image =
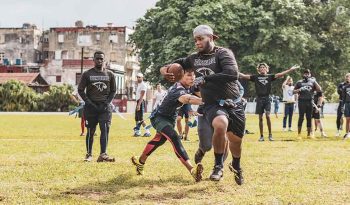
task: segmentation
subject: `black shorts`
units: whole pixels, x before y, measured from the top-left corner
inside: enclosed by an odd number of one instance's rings
[[[322,110],[316,111],[316,110],[313,106],[312,111],[312,118],[316,119],[320,119],[320,111]]]
[[[227,131],[231,131],[234,134],[241,138],[244,136],[245,128],[245,120],[246,120],[244,111],[244,107],[242,103],[243,102],[239,102],[235,108],[225,108],[219,105],[204,105],[203,111],[205,119],[211,124],[215,117],[220,115],[224,115],[228,118],[229,122],[228,128]]]
[[[142,100],[140,108],[140,110],[137,110],[137,105],[139,101],[136,101],[135,116],[135,120],[136,122],[141,121],[143,121],[143,117],[145,104],[145,101]]]
[[[189,118],[189,112],[190,110],[183,106],[182,106],[179,111],[178,114],[178,116],[182,118],[185,117],[186,119]]]
[[[107,122],[109,124],[111,123],[112,115],[112,108],[110,104],[108,106],[107,110],[103,112],[100,112],[95,108],[91,105],[88,104],[84,106],[84,108],[85,126],[88,128],[94,128],[96,127],[98,123],[103,123]],[[97,106],[100,104],[96,103]]]
[[[256,109],[255,114],[264,114],[262,113],[266,112],[266,114],[270,114],[271,110],[271,102],[269,97],[258,97],[256,103]]]

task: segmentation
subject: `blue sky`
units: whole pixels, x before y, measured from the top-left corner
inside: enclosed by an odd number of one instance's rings
[[[85,25],[92,25],[105,26],[109,22],[114,23],[115,26],[127,26],[131,27],[135,25],[135,21],[144,15],[147,10],[155,6],[156,0],[76,0],[6,0],[0,0],[1,10],[0,27],[21,27],[24,22],[35,24],[40,28],[44,27],[46,29],[52,27],[74,26],[74,22],[77,20],[82,20]]]

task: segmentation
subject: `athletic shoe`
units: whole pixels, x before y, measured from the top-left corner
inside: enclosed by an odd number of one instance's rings
[[[343,138],[343,140],[348,140],[346,139],[350,138],[350,133],[346,133]]]
[[[272,134],[269,134],[269,138],[268,136],[269,141],[274,141],[273,136],[272,138]]]
[[[264,141],[264,137],[262,136],[261,136],[258,141],[260,142]]]
[[[100,154],[100,155],[97,160],[97,162],[115,162],[115,158],[109,156],[105,153],[104,153]]]
[[[196,164],[196,167],[191,170],[191,174],[193,178],[194,178],[196,182],[198,182],[202,180],[203,166],[201,163]]]
[[[143,175],[144,173],[144,164],[140,163],[138,159],[138,157],[134,156],[132,156],[131,161],[132,163],[136,168],[137,175]]]
[[[288,131],[291,132],[293,131],[292,128],[289,128]]]
[[[83,133],[81,133],[80,136],[85,136],[85,134]]]
[[[134,137],[140,137],[141,136],[141,132],[138,130],[134,130]]]
[[[151,133],[149,132],[145,132],[147,133],[144,133],[143,137],[150,137],[151,135]]]
[[[310,132],[310,135],[306,137],[308,137],[310,139],[315,139],[314,132]]]
[[[215,165],[217,166],[214,166],[213,170],[209,178],[210,180],[215,181],[220,181],[223,176],[223,167],[219,165]]]
[[[194,160],[196,164],[201,163],[202,160],[205,154],[202,150],[198,149],[195,154],[194,159]]]
[[[285,128],[283,128],[284,133],[286,131],[288,130]]]
[[[335,136],[338,137],[340,137],[340,130],[337,131]]]
[[[86,154],[84,161],[87,162],[91,162],[93,159],[91,154]]]
[[[233,168],[232,163],[229,163],[229,167],[230,171],[234,173],[234,177],[235,181],[238,185],[242,185],[244,182],[244,180],[242,172],[243,172],[242,169],[237,170]]]
[[[326,138],[327,136],[325,132],[321,132],[321,137]]]

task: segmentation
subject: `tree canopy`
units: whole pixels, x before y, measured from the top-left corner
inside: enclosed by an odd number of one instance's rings
[[[298,63],[303,68],[309,68],[322,86],[328,100],[337,99],[335,90],[337,83],[344,80],[344,73],[349,72],[350,58],[350,1],[344,0],[331,1],[301,0],[219,0],[215,1],[207,0],[161,0],[156,3],[156,7],[148,10],[144,17],[138,19],[134,34],[131,37],[131,41],[139,52],[141,66],[141,70],[146,73],[146,79],[154,84],[161,81],[159,71],[160,67],[180,57],[184,57],[195,51],[192,33],[193,28],[201,24],[209,24],[220,38],[216,41],[217,45],[230,48],[234,53],[241,72],[251,74],[256,73],[256,65],[261,62],[266,62],[270,67],[270,73],[278,73]],[[282,79],[273,85],[273,94],[281,95]],[[301,70],[291,74],[295,81],[301,78]],[[255,92],[251,84],[247,91],[247,95],[254,96]]]

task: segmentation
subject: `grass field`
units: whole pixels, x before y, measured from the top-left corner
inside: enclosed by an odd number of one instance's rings
[[[205,180],[196,184],[187,171],[174,154],[171,146],[168,142],[154,153],[147,162],[144,176],[137,176],[130,162],[130,157],[141,153],[149,138],[131,138],[134,123],[131,115],[125,115],[128,120],[123,120],[116,115],[113,116],[108,153],[116,158],[116,163],[99,163],[95,161],[99,152],[99,137],[96,138],[94,146],[94,163],[84,163],[85,147],[84,137],[80,137],[79,119],[62,115],[14,115],[0,114],[0,204],[95,204],[102,203],[129,204],[350,204],[350,141],[344,141],[333,136],[335,132],[335,116],[326,116],[325,122],[328,139],[318,138],[311,140],[295,141],[296,132],[281,132],[281,119],[272,118],[275,142],[258,142],[258,124],[256,116],[248,115],[247,128],[257,134],[244,136],[242,163],[244,169],[245,185],[237,186],[233,180],[233,174],[225,167],[224,179],[217,183],[207,180],[213,165],[213,156],[212,151],[204,158]],[[192,160],[198,145],[196,130],[192,128],[189,142],[183,142]]]

